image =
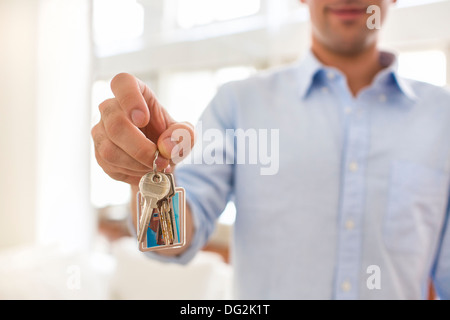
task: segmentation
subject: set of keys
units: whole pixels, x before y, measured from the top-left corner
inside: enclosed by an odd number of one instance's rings
[[[156,161],[159,154],[157,150],[153,164],[153,171],[148,173],[141,178],[139,185],[139,191],[137,197],[137,224],[138,226],[137,233],[139,248],[142,251],[147,251],[184,246],[185,241],[184,237],[185,233],[184,227],[185,219],[184,213],[185,209],[184,188],[175,187],[174,177],[171,173],[157,172]]]

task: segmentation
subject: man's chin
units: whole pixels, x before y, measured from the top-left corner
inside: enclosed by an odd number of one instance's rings
[[[365,36],[364,37],[360,37],[348,39],[348,38],[335,37],[330,41],[328,41],[325,45],[329,50],[337,54],[343,55],[347,55],[351,56],[354,55],[358,55],[362,53],[373,46],[376,42],[376,37]]]
[[[366,50],[367,50],[368,46],[364,46],[351,44],[339,43],[338,45],[334,45],[328,49],[336,54],[347,56],[356,56],[362,53]]]

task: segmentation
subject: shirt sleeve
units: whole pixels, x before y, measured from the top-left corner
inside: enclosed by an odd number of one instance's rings
[[[186,264],[193,259],[196,254],[207,242],[215,228],[217,219],[225,208],[232,195],[234,163],[234,152],[232,139],[225,134],[226,130],[234,128],[235,114],[234,110],[235,104],[229,88],[230,84],[221,87],[202,115],[196,126],[196,142],[190,154],[182,163],[178,164],[175,170],[176,185],[184,188],[186,192],[186,201],[191,210],[195,231],[191,244],[181,255],[173,257],[162,256],[155,252],[147,252],[146,255],[160,261]]]
[[[450,194],[449,196],[446,218],[443,231],[440,245],[432,276],[436,292],[439,298],[445,300],[450,300]]]

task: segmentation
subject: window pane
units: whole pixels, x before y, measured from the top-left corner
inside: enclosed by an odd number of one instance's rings
[[[213,73],[210,71],[194,71],[192,72],[177,72],[162,76],[158,93],[161,103],[165,106],[173,118],[178,121],[187,121],[195,124],[204,108],[208,103],[214,94],[215,87],[213,83]]]
[[[236,208],[234,204],[235,203],[229,202],[231,203],[228,203],[222,214],[220,216],[218,221],[223,224],[232,225],[234,224],[236,216]]]
[[[440,86],[444,86],[446,83],[446,55],[441,51],[435,50],[437,51],[423,51],[403,53],[399,55],[399,74],[407,78],[418,80]]]
[[[143,33],[144,29],[144,10],[141,4],[137,3],[136,0],[93,0],[93,26],[94,40],[97,45],[106,45],[140,37]]]
[[[213,12],[215,20],[223,21],[224,20],[229,20],[238,18],[252,15],[258,13],[260,9],[260,0],[219,0],[214,7],[214,12]]]
[[[160,82],[158,95],[162,103],[176,120],[181,121],[188,121],[195,124],[203,111],[214,95],[219,86],[227,82],[246,78],[256,70],[252,67],[246,66],[236,66],[232,67],[222,68],[215,71],[211,70],[203,70],[188,72],[177,72],[162,76]]]
[[[260,9],[260,0],[180,0],[178,1],[177,16],[177,22],[180,27],[184,28],[188,28],[199,25],[203,25],[211,23],[215,21],[221,21],[234,19],[251,15],[258,13]]]
[[[422,5],[429,4],[435,2],[439,2],[448,1],[450,0],[398,0],[396,6],[399,7],[404,7]]]

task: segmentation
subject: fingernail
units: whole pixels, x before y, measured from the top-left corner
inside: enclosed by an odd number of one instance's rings
[[[177,143],[176,141],[172,141],[171,137],[166,137],[162,142],[162,146],[160,146],[160,150],[164,156],[169,158],[170,159],[173,148],[177,145]]]
[[[136,126],[140,127],[144,126],[145,118],[145,114],[141,110],[135,109],[137,110],[133,110],[131,114],[131,118],[133,122]]]

